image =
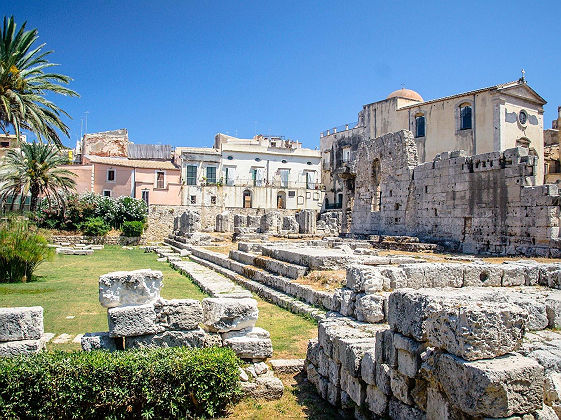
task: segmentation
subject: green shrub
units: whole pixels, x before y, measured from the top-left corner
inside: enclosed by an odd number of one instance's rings
[[[89,219],[79,225],[80,230],[85,234],[83,235],[92,236],[104,236],[108,233],[111,228],[101,217],[95,217],[90,219]]]
[[[15,218],[10,218],[0,223],[0,282],[16,282],[32,280],[32,275],[37,266],[42,262],[50,258],[54,255],[54,250],[48,246],[47,240],[42,236],[38,234],[26,220]]]
[[[239,397],[238,378],[239,360],[231,350],[226,348],[193,349],[179,347],[177,348],[132,350],[111,353],[106,351],[78,352],[47,352],[25,357],[5,358],[0,360],[0,418],[56,418],[60,419],[73,418],[89,419],[98,418],[187,418],[214,416],[222,412],[227,404]]]
[[[121,225],[121,229],[123,236],[128,237],[138,237],[142,235],[144,227],[144,223],[141,221],[126,221]]]

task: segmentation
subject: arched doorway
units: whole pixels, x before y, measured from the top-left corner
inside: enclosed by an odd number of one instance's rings
[[[252,206],[252,195],[250,190],[244,190],[243,195],[243,208],[251,208]]]
[[[279,191],[277,194],[277,209],[286,209],[286,193],[283,191]]]

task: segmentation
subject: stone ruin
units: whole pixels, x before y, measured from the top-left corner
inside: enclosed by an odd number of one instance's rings
[[[209,234],[201,232],[201,222],[200,215],[196,210],[188,209],[179,216],[175,217],[174,220],[173,232],[169,237],[170,239],[184,243],[195,244],[200,245],[212,243],[212,238]]]
[[[33,307],[22,307],[0,308],[0,357],[9,357],[37,353],[45,349],[43,317],[43,308],[39,306]]]
[[[437,155],[434,161],[420,164],[415,140],[410,132],[404,130],[377,138],[362,141],[358,147],[357,158],[345,167],[343,210],[346,215],[343,219],[344,231],[356,235],[403,235],[420,237],[423,241],[440,243],[451,249],[474,254],[526,255],[561,257],[560,220],[560,197],[557,185],[536,185],[537,164],[543,164],[525,148],[521,147],[471,156],[462,151],[445,152]]]
[[[355,265],[348,268],[346,285],[333,296],[333,309],[318,325],[318,339],[310,341],[306,362],[307,377],[324,399],[357,418],[428,419],[477,419],[490,418],[528,419],[557,419],[561,414],[561,311],[561,263],[541,264],[531,260],[503,264],[471,263],[425,263],[375,266]]]

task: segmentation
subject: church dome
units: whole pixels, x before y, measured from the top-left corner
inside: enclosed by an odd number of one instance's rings
[[[424,101],[420,94],[414,91],[409,89],[401,88],[401,89],[394,91],[387,96],[387,100],[394,97],[401,98],[418,101],[418,102],[422,102]]]

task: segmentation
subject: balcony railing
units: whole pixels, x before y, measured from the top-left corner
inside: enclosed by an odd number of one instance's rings
[[[335,127],[331,129],[326,130],[320,133],[320,137],[323,137],[332,134],[349,130],[354,128],[358,126],[358,120],[357,122],[353,122],[341,125],[337,127]]]
[[[301,182],[290,181],[274,180],[267,182],[264,180],[260,182],[251,178],[237,178],[234,180],[222,180],[214,184],[210,184],[204,181],[201,181],[196,185],[201,186],[208,186],[212,185],[223,186],[252,187],[270,187],[292,189],[304,188],[312,190],[321,190],[325,188],[318,182],[313,182],[299,181]]]

